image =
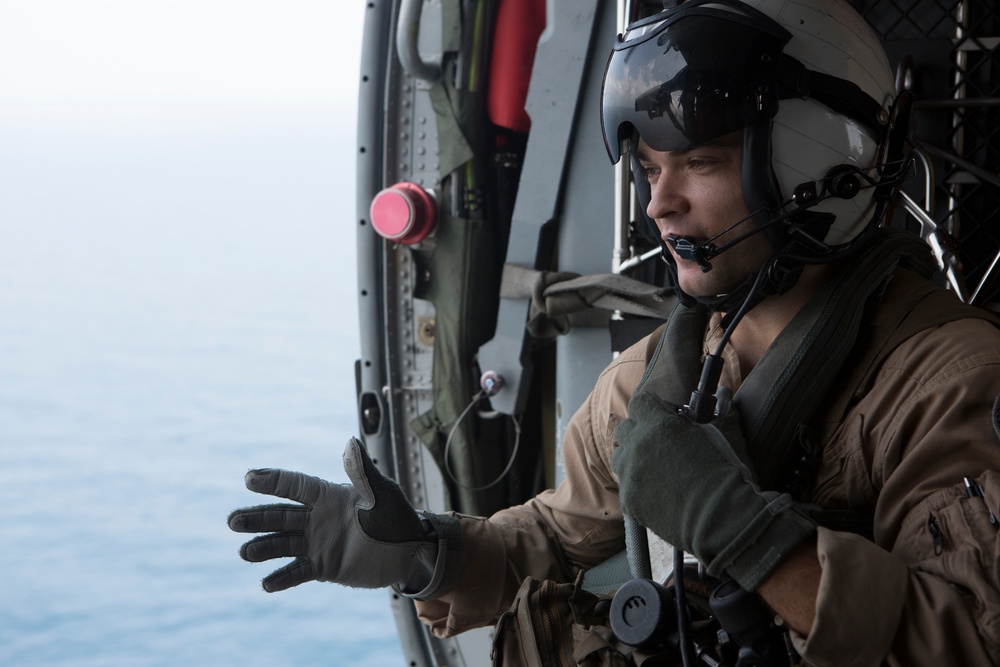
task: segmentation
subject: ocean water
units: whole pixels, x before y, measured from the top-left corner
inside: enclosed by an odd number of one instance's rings
[[[236,507],[269,501],[244,489],[242,476],[249,467],[286,467],[346,482],[340,461],[343,444],[356,430],[353,364],[358,352],[354,254],[353,139],[316,120],[330,108],[295,124],[226,131],[210,128],[149,136],[138,129],[0,127],[0,454],[0,666],[348,665],[370,667],[405,664],[395,634],[386,591],[359,591],[315,581],[284,593],[265,594],[258,582],[274,565],[244,563],[236,552],[246,537],[228,531],[225,516]]]

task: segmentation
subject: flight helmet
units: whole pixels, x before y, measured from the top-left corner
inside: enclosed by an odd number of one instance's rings
[[[607,151],[615,164],[625,152],[630,153],[643,215],[650,198],[649,186],[641,176],[633,149],[639,136],[655,151],[682,151],[742,129],[742,193],[753,223],[770,240],[776,252],[795,257],[799,263],[834,261],[862,239],[880,218],[886,193],[901,181],[905,160],[887,153],[893,126],[894,76],[875,32],[851,6],[838,0],[688,0],[677,6],[631,24],[617,39],[606,68],[601,97],[601,119]],[[710,258],[722,250],[708,243],[696,248],[692,255],[708,270]],[[664,258],[674,273],[673,259],[664,247]]]

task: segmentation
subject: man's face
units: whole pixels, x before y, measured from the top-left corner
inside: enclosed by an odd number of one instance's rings
[[[741,133],[734,133],[707,144],[681,152],[662,152],[653,150],[640,138],[637,155],[652,194],[646,213],[656,224],[662,238],[666,240],[668,236],[689,236],[699,241],[711,239],[717,247],[753,229],[756,223],[748,220],[736,226],[749,215],[743,200],[740,175],[741,155]],[[704,273],[696,261],[682,259],[670,248],[677,265],[679,287],[693,297],[713,297],[731,292],[749,276],[755,274],[765,260],[774,254],[774,250],[763,234],[755,234],[711,260],[712,269]]]

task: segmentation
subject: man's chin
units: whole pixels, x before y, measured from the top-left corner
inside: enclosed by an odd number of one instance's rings
[[[699,267],[695,266],[692,272],[678,272],[678,281],[682,290],[687,294],[693,297],[710,299],[716,297],[719,292],[717,281],[709,278],[706,272],[702,272]]]
[[[680,288],[687,294],[698,299],[713,299],[725,297],[744,288],[745,283],[755,277],[755,272],[740,274],[730,270],[720,270],[721,267],[716,267],[706,272],[693,262],[684,262],[685,265],[678,264],[677,277]]]

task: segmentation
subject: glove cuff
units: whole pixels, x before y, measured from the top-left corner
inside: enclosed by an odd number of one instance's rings
[[[802,512],[788,494],[783,494],[772,499],[741,532],[707,567],[708,574],[718,577],[727,575],[736,580],[744,590],[753,592],[781,562],[801,543],[816,533],[816,523]]]
[[[412,592],[403,589],[404,584],[393,587],[403,596],[420,600],[439,598],[453,590],[459,582],[464,572],[465,558],[460,521],[455,516],[418,511],[421,521],[430,527],[428,538],[436,541],[436,554],[429,582],[420,591]]]

